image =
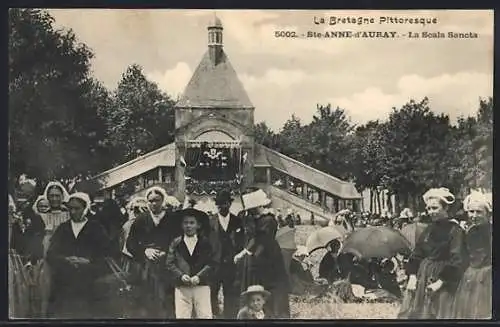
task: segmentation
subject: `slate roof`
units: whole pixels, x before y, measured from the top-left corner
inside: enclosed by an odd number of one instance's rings
[[[256,144],[255,147],[256,158],[255,165],[257,166],[264,167],[268,164],[275,169],[324,191],[343,199],[359,199],[363,197],[361,195],[356,189],[353,183],[341,180],[337,178],[300,162],[262,145]]]
[[[254,108],[244,88],[242,83],[239,79],[236,72],[230,63],[226,54],[222,52],[219,64],[214,64],[210,58],[209,52],[207,50],[185,89],[176,107],[181,108],[224,108],[231,109]]]
[[[175,143],[171,143],[130,161],[106,171],[92,178],[92,180],[100,181],[101,189],[106,189],[112,187],[132,178],[142,174],[158,167],[175,167]]]
[[[347,182],[325,173],[300,162],[264,146],[259,144],[255,144],[255,156],[254,167],[271,167],[288,175],[334,195],[343,199],[360,199],[362,197],[356,189],[353,183]],[[176,162],[175,151],[175,144],[172,143],[163,147],[97,175],[92,179],[101,181],[101,189],[109,188],[119,184],[124,181],[137,176],[161,166],[166,167],[174,167]]]

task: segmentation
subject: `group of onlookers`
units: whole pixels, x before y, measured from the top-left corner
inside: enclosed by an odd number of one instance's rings
[[[205,319],[218,318],[237,319],[290,318],[288,296],[290,287],[281,250],[275,238],[279,224],[268,208],[272,202],[263,191],[258,189],[249,190],[241,197],[245,210],[235,216],[228,211],[234,198],[229,191],[222,191],[214,198],[219,212],[210,216],[204,212],[193,208],[194,200],[184,206],[158,186],[147,190],[145,198],[132,198],[124,215],[116,201],[108,200],[99,206],[94,205],[87,194],[80,192],[69,194],[60,182],[50,182],[42,195],[24,203],[24,208],[14,209],[15,201],[12,197],[11,224],[11,256],[20,256],[27,270],[35,271],[38,276],[34,293],[39,301],[31,301],[28,317],[49,318],[120,318],[196,318]],[[223,297],[222,309],[219,297],[221,289]]]
[[[229,212],[234,196],[228,191],[220,191],[214,199],[218,213],[210,215],[193,208],[196,202],[190,201],[185,206],[159,186],[147,190],[145,198],[133,198],[123,212],[115,201],[107,200],[97,208],[86,193],[76,192],[69,194],[60,182],[49,182],[41,195],[20,202],[9,195],[9,216],[11,256],[21,256],[25,269],[36,272],[36,296],[39,301],[30,304],[29,316],[35,317],[80,318],[111,317],[148,318],[217,318],[236,319],[289,318],[290,259],[296,247],[293,243],[289,251],[277,241],[277,237],[301,223],[300,218],[291,211],[274,215],[270,207],[271,201],[261,189],[250,189],[240,197],[244,208],[237,216]],[[319,276],[331,282],[348,277],[353,284],[361,284],[369,288],[383,288],[403,300],[399,318],[487,318],[491,316],[491,248],[492,198],[474,191],[462,203],[467,219],[450,216],[449,209],[456,199],[446,188],[431,189],[423,195],[427,214],[414,217],[406,208],[398,218],[390,219],[367,214],[355,215],[347,211],[338,214],[331,224],[344,224],[349,231],[369,225],[400,228],[417,221],[427,222],[427,226],[418,239],[411,254],[406,260],[400,257],[360,260],[349,254],[339,254],[340,243],[337,239],[328,244],[327,253],[319,266]],[[402,264],[408,277],[402,290],[397,272]],[[123,306],[122,298],[129,298],[128,308]],[[224,299],[221,307],[219,292]]]

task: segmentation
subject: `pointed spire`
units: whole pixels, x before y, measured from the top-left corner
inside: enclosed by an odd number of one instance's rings
[[[221,60],[223,52],[222,50],[223,46],[223,35],[222,33],[223,29],[222,24],[220,20],[214,12],[213,18],[208,27],[208,42],[210,58],[213,64],[217,65]]]

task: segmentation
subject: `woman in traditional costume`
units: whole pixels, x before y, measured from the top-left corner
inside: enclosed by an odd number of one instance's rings
[[[246,246],[234,259],[236,263],[247,258],[243,263],[247,275],[240,285],[244,291],[248,286],[257,284],[262,285],[272,293],[266,304],[266,311],[269,315],[269,318],[280,319],[290,319],[289,295],[290,289],[289,281],[280,247],[275,238],[277,227],[277,222],[275,218],[266,207],[270,205],[271,201],[263,191],[260,189],[242,196],[244,208],[248,213],[247,220],[253,218],[254,224],[253,236],[248,242]]]
[[[458,222],[448,215],[448,207],[455,202],[455,196],[446,188],[433,188],[426,192],[423,197],[429,215],[432,219],[432,223],[423,231],[418,240],[414,250],[409,259],[406,270],[409,275],[405,305],[400,309],[399,318],[420,319],[449,319],[451,315],[451,307],[456,289],[466,265],[465,234]]]
[[[147,213],[134,221],[131,225],[130,230],[126,244],[126,249],[133,257],[135,261],[141,264],[142,268],[142,292],[143,314],[145,318],[174,318],[173,284],[167,277],[165,265],[166,257],[170,244],[175,237],[180,236],[180,223],[173,221],[175,214],[168,212],[167,208],[171,206],[172,197],[168,196],[163,188],[157,187],[151,187],[146,193],[146,198],[149,204],[149,209]],[[174,204],[178,205],[178,201]]]
[[[36,201],[33,209],[36,215],[40,216],[44,224],[44,229],[42,243],[43,258],[45,258],[53,235],[58,227],[58,226],[67,221],[69,221],[70,217],[68,210],[64,205],[69,199],[69,195],[65,187],[59,181],[52,181],[48,183],[40,200],[45,199],[49,202],[49,210],[46,212],[40,212],[36,206]],[[48,304],[50,296],[51,284],[53,280],[50,265],[46,260],[42,260],[37,267],[39,279],[38,284],[38,289],[40,293],[40,299],[41,303],[40,314],[42,318],[46,317]]]
[[[109,238],[101,224],[94,220],[88,219],[91,202],[89,197],[86,193],[78,192],[69,196],[67,206],[71,219],[60,224],[52,236],[46,258],[51,267],[53,279],[49,303],[48,316],[52,318],[82,319],[95,317],[101,309],[98,304],[102,296],[95,282],[107,272],[105,258],[110,252]]]
[[[452,318],[457,319],[491,319],[492,313],[492,226],[489,220],[492,213],[492,199],[484,194],[477,192],[473,192],[465,198],[463,205],[465,211],[469,218],[466,230],[466,242],[469,259],[469,264],[459,284],[452,309]]]

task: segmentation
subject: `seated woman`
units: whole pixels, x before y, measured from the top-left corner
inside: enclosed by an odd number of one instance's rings
[[[399,298],[402,296],[401,290],[397,281],[396,271],[397,265],[395,257],[390,259],[386,258],[381,260],[378,264],[377,268],[374,272],[374,278],[378,285],[378,287],[386,291]]]
[[[329,283],[333,283],[333,282],[343,278],[340,266],[338,261],[338,257],[339,251],[341,247],[341,242],[337,239],[330,241],[326,247],[327,252],[322,259],[319,265],[319,278],[325,278]]]

